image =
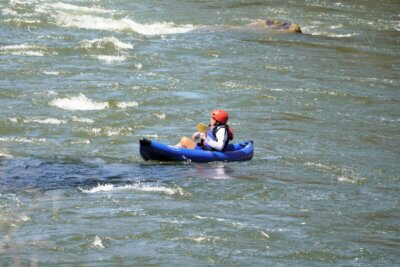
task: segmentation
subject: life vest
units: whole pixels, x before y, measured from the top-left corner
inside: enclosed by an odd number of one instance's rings
[[[225,141],[225,143],[222,150],[220,151],[224,151],[226,148],[230,140],[233,140],[234,136],[234,135],[233,131],[231,127],[225,124],[220,124],[216,126],[212,126],[207,133],[207,137],[211,138],[212,140],[217,142],[218,140],[216,136],[217,131],[222,128],[224,128],[226,131],[228,135],[228,137]],[[204,144],[204,142],[201,142],[201,147],[206,150],[214,150],[213,148]]]
[[[228,141],[230,141],[234,139],[234,133],[232,129],[229,125],[224,124],[220,124],[222,125],[219,125],[215,127],[213,127],[213,136],[216,136],[216,132],[221,128],[225,128],[228,134]]]

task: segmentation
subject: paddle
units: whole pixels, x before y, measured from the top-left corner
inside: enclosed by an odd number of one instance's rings
[[[202,123],[198,123],[196,127],[197,128],[197,132],[201,133],[202,132],[206,133],[207,132],[209,131],[210,127],[206,124]]]

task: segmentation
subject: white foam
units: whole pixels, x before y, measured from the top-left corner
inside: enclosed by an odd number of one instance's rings
[[[80,16],[59,12],[55,14],[50,14],[54,17],[56,24],[62,27],[71,27],[84,29],[101,30],[116,32],[124,32],[128,31],[150,36],[155,35],[177,34],[181,33],[185,33],[196,29],[196,27],[192,25],[185,25],[177,26],[171,22],[165,22],[149,24],[141,24],[134,21],[128,18],[117,19],[107,18],[97,16],[87,15],[80,15]]]
[[[11,9],[7,8],[5,8],[4,10],[3,8],[2,14],[5,15],[17,15],[19,14],[15,11]]]
[[[77,189],[81,189],[79,190],[85,193],[95,193],[105,191],[109,191],[113,189],[114,187],[114,185],[110,184],[106,184],[104,185],[99,185],[93,188],[87,190],[79,188]]]
[[[44,93],[48,96],[54,96],[58,95],[58,93],[54,91],[50,90],[48,91],[47,91]]]
[[[326,35],[330,37],[341,38],[347,38],[358,35],[359,34],[354,33],[350,33],[348,34],[328,34]]]
[[[72,141],[71,140],[71,144],[89,144],[91,143],[90,140],[86,139],[78,139],[80,140]]]
[[[42,23],[40,22],[42,21],[33,19],[19,18],[11,18],[13,19],[8,19],[4,20],[4,22],[20,24],[35,24]]]
[[[17,52],[11,52],[10,54],[14,55],[27,56],[34,56],[43,57],[44,55],[44,53],[36,51],[21,51]]]
[[[78,97],[60,98],[56,99],[50,102],[50,105],[66,110],[102,110],[109,107],[109,106],[108,102],[96,102],[87,98],[84,94],[80,93]]]
[[[126,108],[133,107],[138,107],[139,103],[138,105],[138,102],[134,101],[130,101],[132,102],[121,102],[117,103],[117,107],[124,109]]]
[[[77,122],[86,123],[90,124],[94,123],[94,120],[87,118],[81,118],[74,116],[72,116],[72,121]]]
[[[96,135],[100,133],[101,131],[101,129],[99,128],[93,128],[89,131],[92,133]]]
[[[88,129],[90,128],[85,128],[81,129],[81,130],[93,135],[97,135],[116,136],[128,136],[132,134],[132,128],[130,127],[123,126],[121,127],[112,127],[98,128],[94,128]]]
[[[34,122],[44,124],[55,124],[55,125],[67,123],[67,121],[66,120],[62,120],[54,118],[47,118],[45,119],[30,119],[24,120],[25,123]]]
[[[0,151],[0,157],[2,157],[6,159],[11,159],[14,157],[7,151]]]
[[[93,247],[98,248],[104,248],[104,246],[101,238],[97,236],[95,236],[94,240],[92,244],[93,244]]]
[[[182,239],[192,241],[197,243],[210,242],[215,242],[221,239],[221,238],[217,236],[213,237],[215,236],[200,235],[202,236],[194,237],[189,237],[179,238],[175,238],[172,240],[177,240]]]
[[[177,194],[182,195],[184,194],[182,189],[180,188],[175,189],[171,188],[162,187],[158,187],[144,186],[145,187],[136,188],[137,190],[147,192],[157,192],[164,193],[170,195]]]
[[[36,56],[44,56],[44,52],[40,51],[41,50],[45,48],[38,46],[27,44],[20,44],[18,45],[12,45],[2,46],[0,47],[0,51],[5,51],[2,53],[7,53],[15,55],[19,55]]]
[[[0,141],[9,142],[26,143],[41,143],[46,142],[46,138],[33,138],[29,139],[24,137],[0,137]]]
[[[166,114],[163,112],[159,113],[155,113],[155,114],[159,119],[164,120],[166,118]]]
[[[12,45],[2,46],[1,45],[0,50],[20,50],[37,49],[41,47],[37,46],[36,46],[28,44],[20,44],[18,45]]]
[[[125,56],[117,56],[103,55],[99,55],[97,56],[93,56],[93,57],[98,59],[102,61],[105,61],[107,63],[117,62],[121,62],[125,60],[126,60],[127,57]]]
[[[268,234],[263,231],[261,231],[261,235],[264,236],[264,237],[269,239],[270,237]]]
[[[357,36],[359,34],[355,33],[351,33],[345,34],[333,33],[321,32],[315,31],[317,32],[308,32],[312,35],[319,36],[326,36],[336,38],[349,38],[353,36]]]
[[[120,127],[116,128],[106,127],[105,131],[104,132],[107,136],[111,136],[126,135],[131,133],[132,129],[131,127]]]
[[[103,37],[105,38],[90,40],[85,40],[81,41],[79,45],[80,47],[89,49],[90,48],[103,48],[108,45],[110,44],[114,46],[115,48],[120,49],[132,49],[134,45],[127,43],[125,43],[121,41],[114,37]]]
[[[43,71],[44,74],[49,75],[58,76],[59,75],[59,71]]]
[[[343,176],[339,176],[338,179],[339,182],[345,182],[355,184],[359,184],[363,183],[365,179],[364,178],[348,176],[342,175]]]
[[[32,2],[36,2],[34,0],[30,1],[32,0],[25,0],[27,1],[19,0],[10,0],[10,5],[13,6],[21,5],[25,5]]]
[[[310,162],[306,162],[305,165],[308,166],[316,167],[324,170],[339,170],[339,168],[337,167],[333,167],[326,165],[325,165],[321,163]]]
[[[135,65],[136,69],[141,70],[143,67],[144,66],[140,63],[136,64]]]
[[[143,135],[143,137],[144,137],[152,139],[157,139],[160,137],[156,134],[146,134],[148,135]]]
[[[76,13],[81,13],[79,14],[86,13],[93,13],[102,14],[109,13],[113,13],[116,11],[112,10],[107,10],[96,6],[92,7],[79,6],[60,2],[56,2],[58,3],[47,4],[41,7],[43,11],[43,9],[51,9],[67,11],[73,11]]]
[[[31,218],[25,214],[22,214],[19,219],[23,222],[26,222],[31,220]]]
[[[89,189],[85,189],[79,188],[79,190],[85,193],[90,193],[105,192],[117,190],[133,190],[137,191],[148,192],[163,193],[169,195],[179,194],[180,195],[184,195],[184,191],[180,188],[169,188],[161,186],[152,186],[142,185],[139,183],[131,185],[116,186],[109,184],[99,185],[93,188]]]

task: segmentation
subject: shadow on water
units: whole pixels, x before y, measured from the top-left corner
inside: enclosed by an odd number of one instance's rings
[[[39,190],[44,191],[71,188],[80,188],[89,189],[101,185],[116,185],[120,186],[139,183],[143,184],[162,183],[172,183],[178,179],[182,178],[197,179],[230,179],[232,170],[224,163],[205,164],[149,162],[143,163],[107,163],[100,159],[95,160],[53,161],[48,161],[40,159],[28,158],[14,159],[0,160],[0,192]]]

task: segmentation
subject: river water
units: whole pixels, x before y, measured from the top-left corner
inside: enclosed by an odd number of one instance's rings
[[[219,0],[214,1],[150,0],[90,1],[0,0],[0,266],[65,264],[74,266],[115,265],[280,265],[400,265],[400,52],[400,2],[395,0],[365,1],[335,1],[323,0],[283,1]],[[174,145],[181,136],[193,134],[197,122],[208,122],[209,113],[214,107],[228,110],[236,141],[254,140],[255,157],[249,162],[208,164],[144,162],[140,157],[138,140],[143,137]],[[303,35],[240,28],[254,21],[268,18],[292,21],[302,25]]]

